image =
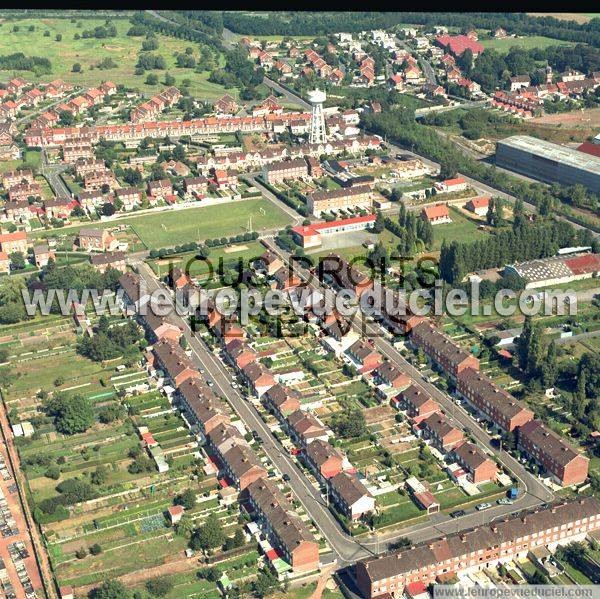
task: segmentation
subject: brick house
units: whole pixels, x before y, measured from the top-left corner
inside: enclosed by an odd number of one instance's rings
[[[451,451],[451,456],[463,469],[467,471],[472,482],[476,484],[491,481],[495,481],[498,473],[498,468],[496,464],[488,455],[475,445],[466,441]]]
[[[430,440],[433,446],[441,452],[446,453],[455,448],[464,441],[464,436],[462,431],[451,424],[446,416],[440,412],[436,412],[420,422],[419,426],[425,438]]]
[[[396,398],[399,407],[406,410],[408,416],[416,422],[420,421],[427,418],[440,410],[439,404],[420,388],[413,384],[401,392]]]
[[[306,446],[315,440],[320,439],[324,441],[328,441],[328,434],[326,429],[316,417],[312,413],[299,409],[292,413],[287,418],[287,427],[292,440],[298,445],[302,447]]]
[[[178,387],[189,378],[196,378],[198,374],[191,361],[180,346],[172,341],[168,340],[163,340],[153,345],[153,353],[156,361],[155,364],[156,369],[162,370],[166,378],[170,379],[175,387]]]
[[[263,396],[263,400],[265,405],[273,410],[278,416],[281,421],[292,413],[300,409],[301,405],[300,399],[301,395],[297,391],[284,386],[278,383],[267,390]]]
[[[200,431],[206,436],[219,425],[230,425],[230,415],[223,409],[220,401],[208,386],[202,380],[195,378],[190,378],[178,387],[177,391],[179,400],[193,422],[198,425]]]
[[[268,537],[281,552],[284,560],[289,563],[292,568],[293,572],[309,572],[319,569],[319,546],[312,534],[301,520],[294,512],[294,508],[273,482],[264,478],[249,484],[246,488],[248,502],[256,518]]]
[[[584,540],[588,533],[600,529],[600,502],[594,496],[551,505],[546,508],[513,514],[504,519],[451,534],[397,551],[359,561],[355,567],[355,577],[361,596],[367,599],[398,597],[413,583],[429,584],[459,574],[466,574],[524,558],[534,549],[547,546],[553,551],[559,543],[565,545],[573,541]]]
[[[369,372],[379,367],[383,360],[382,355],[378,352],[368,343],[362,340],[358,340],[348,348],[346,352],[352,359],[360,365],[359,369],[361,373]]]
[[[255,395],[256,395],[260,398],[272,387],[276,384],[276,382],[272,374],[265,369],[262,365],[256,362],[253,362],[246,365],[241,371],[242,375],[246,381],[251,387]]]
[[[518,447],[530,458],[540,465],[543,472],[549,474],[556,483],[565,486],[583,483],[586,479],[588,474],[589,459],[577,451],[556,433],[538,420],[532,420],[518,428]]]
[[[453,222],[452,221],[449,212],[447,204],[440,203],[435,205],[424,208],[421,213],[421,217],[429,222],[433,225],[449,223]]]
[[[240,490],[244,490],[252,483],[260,479],[267,478],[267,472],[261,465],[254,451],[248,445],[235,444],[229,450],[222,455],[225,473],[236,485]]]
[[[90,228],[82,228],[79,230],[78,241],[79,248],[84,251],[112,251],[119,244],[115,237],[105,230]]]
[[[0,234],[0,251],[4,252],[9,255],[12,253],[17,252],[27,255],[27,233],[24,231],[14,231],[16,232]]]
[[[339,450],[335,448],[329,443],[323,440],[317,439],[306,446],[303,453],[307,463],[317,476],[317,479],[322,483],[342,472],[344,465],[345,456]]]
[[[93,267],[101,273],[105,273],[109,267],[124,273],[126,270],[126,257],[124,253],[120,251],[114,252],[105,252],[98,254],[94,254],[90,256],[90,262]]]
[[[364,485],[355,474],[351,474],[346,472],[342,472],[329,479],[329,486],[331,498],[343,515],[352,520],[356,520],[369,513],[375,511],[375,500]]]
[[[170,179],[160,179],[162,180],[149,181],[147,185],[147,189],[148,195],[154,198],[159,199],[164,199],[168,195],[173,195],[173,188]]]
[[[408,386],[411,382],[410,377],[389,361],[386,361],[375,370],[374,374],[375,380],[378,384],[382,384],[388,386],[398,389]]]
[[[487,376],[471,368],[467,368],[458,375],[456,388],[457,393],[461,396],[498,427],[504,431],[511,432],[533,419],[534,415],[532,411],[508,392],[500,388]]]
[[[33,253],[35,264],[37,268],[41,268],[47,265],[50,259],[55,260],[55,253],[49,249],[48,245],[38,245],[33,247]]]
[[[445,335],[428,321],[424,321],[412,328],[409,338],[410,344],[419,349],[422,349],[429,359],[436,364],[449,376],[455,380],[461,372],[469,368],[479,371],[479,361],[471,354],[462,349],[455,344]]]

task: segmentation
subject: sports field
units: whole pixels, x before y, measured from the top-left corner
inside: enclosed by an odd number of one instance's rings
[[[480,43],[487,49],[493,49],[501,53],[507,53],[514,46],[527,50],[534,48],[544,49],[550,46],[563,45],[574,45],[573,43],[543,36],[529,36],[525,37],[514,38],[510,37],[502,39],[479,39]]]
[[[289,217],[281,210],[264,198],[228,202],[227,205],[217,205],[173,211],[160,211],[104,222],[96,222],[48,230],[42,229],[31,234],[35,237],[46,239],[75,236],[82,227],[91,227],[105,229],[112,229],[123,224],[130,225],[133,231],[148,249],[170,247],[188,242],[234,236],[251,231],[261,233],[268,229],[279,229],[289,223]]]
[[[147,93],[156,93],[164,88],[164,84],[150,86],[145,84],[147,74],[134,75],[135,67],[144,37],[132,37],[126,35],[132,24],[127,19],[116,19],[112,21],[118,32],[117,37],[100,39],[92,38],[74,40],[75,35],[105,24],[103,19],[83,19],[74,23],[67,19],[21,19],[8,22],[4,21],[0,29],[0,56],[20,51],[29,56],[33,55],[48,58],[52,64],[52,74],[38,78],[32,71],[0,71],[0,79],[8,79],[13,76],[21,76],[28,81],[50,81],[57,78],[85,87],[94,86],[105,80],[110,80]],[[157,74],[161,82],[168,71],[176,80],[175,85],[181,86],[183,79],[189,79],[191,83],[189,90],[194,97],[209,100],[221,97],[226,90],[221,86],[208,82],[209,71],[197,72],[193,69],[176,68],[174,53],[184,53],[187,47],[193,47],[195,59],[199,59],[199,44],[160,35],[156,35],[160,46],[153,53],[163,55],[167,65],[166,71],[151,71]],[[116,68],[103,70],[92,67],[104,58],[110,58],[117,64]],[[72,72],[73,63],[79,63],[83,70],[79,73]],[[237,97],[237,89],[231,89],[227,92]],[[57,34],[62,35],[62,41],[56,41]],[[49,30],[49,37],[43,34]],[[33,26],[35,31],[28,31]]]

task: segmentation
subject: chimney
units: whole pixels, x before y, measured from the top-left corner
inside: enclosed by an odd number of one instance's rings
[[[461,540],[464,544],[466,541],[466,536],[465,534],[461,534],[460,537]]]
[[[551,509],[551,513],[554,514],[557,512],[556,507],[554,507]]]
[[[522,522],[525,523],[527,522],[527,520],[526,516],[523,516],[521,519]]]
[[[498,531],[497,525],[495,523],[493,524],[492,524],[491,528],[492,532],[497,533]]]

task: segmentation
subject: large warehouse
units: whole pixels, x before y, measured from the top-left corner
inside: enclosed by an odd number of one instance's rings
[[[573,149],[528,136],[513,136],[497,142],[496,161],[497,166],[512,170],[548,183],[556,182],[565,186],[577,184],[582,184],[595,193],[600,194],[600,158],[583,153]]]

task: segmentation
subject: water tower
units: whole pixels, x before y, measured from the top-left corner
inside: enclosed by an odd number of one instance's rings
[[[314,144],[324,143],[326,139],[325,121],[323,111],[323,104],[326,99],[326,95],[325,91],[316,90],[309,92],[308,97],[312,107],[309,136],[309,143]]]

